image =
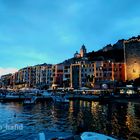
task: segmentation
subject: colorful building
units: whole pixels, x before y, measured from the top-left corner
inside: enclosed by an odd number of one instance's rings
[[[52,76],[53,80],[52,85],[53,88],[59,87],[63,87],[63,64],[56,64],[58,65],[53,65],[52,68]]]

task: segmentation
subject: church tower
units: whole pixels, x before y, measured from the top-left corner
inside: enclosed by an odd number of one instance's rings
[[[80,53],[81,57],[85,57],[85,56],[87,52],[85,45],[83,44],[80,50]]]

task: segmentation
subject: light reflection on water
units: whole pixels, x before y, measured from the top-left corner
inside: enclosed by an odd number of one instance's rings
[[[120,103],[122,102],[116,103],[102,104],[98,102],[78,101],[72,101],[67,105],[55,105],[51,102],[39,103],[35,105],[30,107],[28,106],[24,106],[18,103],[0,103],[0,126],[9,125],[19,124],[23,124],[23,130],[15,130],[11,131],[11,130],[0,129],[0,140],[16,139],[19,140],[30,139],[34,140],[37,135],[40,131],[47,130],[53,131],[76,132],[78,125],[83,124],[85,131],[91,131],[103,133],[112,136],[116,136],[119,140],[120,138],[129,139],[134,138],[139,138],[140,134],[140,104],[131,102],[125,103]]]

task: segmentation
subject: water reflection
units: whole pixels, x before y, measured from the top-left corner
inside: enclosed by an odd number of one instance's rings
[[[24,128],[22,131],[17,131],[13,130],[13,131],[0,130],[0,135],[1,139],[35,139],[36,135],[41,131],[45,130],[54,131],[60,131],[73,132],[73,133],[77,131],[77,127],[82,123],[85,131],[91,131],[103,133],[111,136],[115,136],[119,139],[123,138],[124,139],[129,139],[136,138],[138,139],[140,135],[140,104],[131,102],[125,103],[114,103],[102,104],[98,102],[78,101],[72,101],[68,104],[55,104],[51,102],[39,103],[35,105],[30,107],[26,106],[16,103],[10,103],[0,104],[0,124],[23,124]],[[14,113],[17,113],[15,118]]]

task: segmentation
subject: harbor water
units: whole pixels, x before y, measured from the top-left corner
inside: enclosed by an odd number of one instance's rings
[[[61,132],[70,132],[74,134],[77,132],[78,126],[82,125],[84,131],[92,131],[108,135],[114,137],[118,139],[139,139],[140,135],[140,103],[136,102],[119,102],[105,103],[82,101],[71,101],[67,104],[54,104],[51,100],[46,102],[40,103],[30,106],[25,106],[19,103],[0,103],[0,140],[35,140],[39,132],[45,131],[54,132],[54,131]]]

